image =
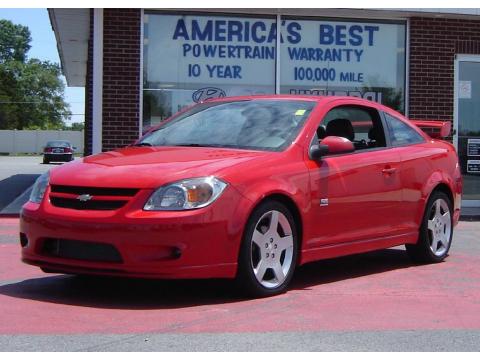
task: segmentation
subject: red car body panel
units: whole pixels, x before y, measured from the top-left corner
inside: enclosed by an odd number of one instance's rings
[[[369,152],[355,152],[338,156],[327,156],[318,161],[310,160],[308,153],[316,129],[329,110],[340,105],[366,106],[391,114],[404,121],[409,121],[400,114],[379,104],[351,97],[307,97],[282,95],[226,98],[212,101],[259,99],[287,99],[313,101],[317,104],[293,143],[282,152],[257,151],[217,148],[164,147],[130,147],[87,157],[51,170],[50,184],[88,187],[135,188],[141,190],[119,210],[78,210],[55,207],[49,202],[50,186],[41,204],[27,203],[21,212],[21,231],[29,238],[28,246],[22,248],[23,262],[47,268],[53,271],[164,278],[187,278],[234,277],[244,228],[253,209],[267,197],[275,196],[289,204],[297,219],[301,235],[299,264],[319,259],[379,249],[417,241],[420,224],[428,198],[435,187],[442,186],[449,190],[454,204],[454,225],[459,221],[462,181],[455,149],[450,143],[432,138],[418,130],[425,139],[423,143],[400,147],[388,147]],[[143,211],[143,206],[154,190],[165,184],[184,179],[204,176],[214,176],[228,183],[226,190],[214,203],[201,209],[182,211]],[[107,243],[117,248],[123,259],[123,263],[109,263],[44,256],[41,251],[42,242],[48,238],[56,238]],[[183,254],[178,258],[171,255],[176,248]]]

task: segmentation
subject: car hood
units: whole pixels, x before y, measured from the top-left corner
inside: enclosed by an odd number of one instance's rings
[[[219,148],[165,147],[129,147],[90,156],[63,165],[51,171],[50,180],[52,184],[77,186],[112,187],[155,188],[163,184],[181,179],[205,176],[218,176],[222,171],[250,161],[255,161],[268,156],[269,152]],[[221,175],[226,175],[227,171]]]

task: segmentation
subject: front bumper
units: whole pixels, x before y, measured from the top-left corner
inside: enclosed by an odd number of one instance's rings
[[[53,272],[89,274],[150,278],[233,278],[236,273],[238,254],[243,230],[251,203],[230,185],[218,200],[206,208],[188,211],[160,212],[151,212],[140,210],[151,192],[146,190],[142,191],[122,209],[114,211],[98,211],[55,208],[48,200],[48,191],[41,205],[29,202],[23,206],[20,222],[20,230],[24,239],[28,239],[28,244],[22,247],[22,261],[28,264],[39,266]],[[54,255],[46,250],[45,244],[52,239],[71,240],[85,244],[106,244],[116,249],[121,257],[121,262],[115,262],[80,259]]]

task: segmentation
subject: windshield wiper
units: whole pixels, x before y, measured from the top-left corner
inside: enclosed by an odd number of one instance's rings
[[[193,147],[227,147],[227,145],[217,144],[210,144],[192,143],[181,143],[177,144],[171,144],[171,146],[176,146]]]
[[[142,142],[138,143],[132,146],[139,146],[137,147],[146,146],[154,146],[150,143],[146,142]]]

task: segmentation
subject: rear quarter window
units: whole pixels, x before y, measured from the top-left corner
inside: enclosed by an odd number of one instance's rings
[[[391,146],[401,146],[420,143],[425,141],[424,139],[416,130],[406,123],[387,113],[385,113],[385,118],[389,131],[388,130]]]

